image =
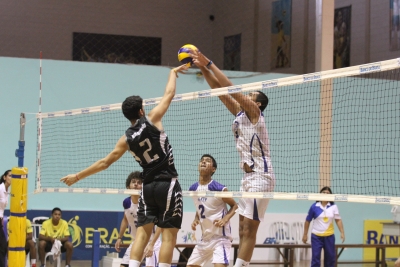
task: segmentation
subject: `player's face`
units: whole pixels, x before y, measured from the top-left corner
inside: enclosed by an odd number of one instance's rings
[[[52,214],[52,220],[56,222],[58,222],[61,218],[61,212],[57,210]]]
[[[142,189],[142,182],[140,180],[136,179],[132,179],[129,185],[129,189],[140,190]]]
[[[327,190],[324,190],[320,193],[323,194],[331,194],[329,190],[325,189]]]
[[[254,102],[256,102],[257,97],[258,93],[259,92],[252,92],[248,94],[248,96],[250,99],[251,100]]]
[[[209,157],[204,157],[200,160],[198,168],[200,173],[200,174],[207,175],[211,175],[215,170],[214,166],[213,168],[213,163],[211,158]]]

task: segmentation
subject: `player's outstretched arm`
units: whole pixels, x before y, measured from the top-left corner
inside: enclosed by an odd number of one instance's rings
[[[238,103],[232,98],[228,95],[220,95],[219,98],[221,101],[231,113],[235,116],[239,113],[240,109],[240,107]],[[199,67],[204,77],[209,85],[211,89],[221,88],[221,86],[218,81],[214,74],[205,67],[201,66]]]
[[[214,225],[221,227],[225,225],[235,214],[236,209],[237,211],[238,206],[236,202],[233,198],[222,198],[223,201],[230,206],[230,208],[226,215],[221,219],[219,220],[214,221]],[[226,187],[223,191],[228,191]]]
[[[70,174],[60,179],[60,181],[70,186],[79,181],[89,176],[104,170],[110,166],[122,156],[128,149],[126,142],[126,137],[124,134],[117,142],[115,148],[104,158],[96,162],[87,168],[75,174]]]
[[[260,114],[260,110],[257,104],[248,97],[241,93],[230,94],[232,98],[227,98],[231,101],[224,103],[226,107],[235,115],[239,112],[241,108],[248,114],[249,118],[252,122],[258,121],[259,116]],[[226,87],[234,85],[223,72],[210,60],[206,57],[199,51],[194,51],[192,57],[193,55],[194,62],[197,66],[202,67],[208,66],[208,67],[214,74],[218,82],[221,87]]]
[[[117,252],[120,252],[120,245],[125,232],[128,225],[128,223],[125,213],[124,216],[121,222],[119,232],[119,236],[115,244],[115,248]]]
[[[164,115],[168,109],[172,100],[175,95],[176,89],[176,79],[178,76],[178,72],[180,73],[184,73],[184,71],[188,69],[188,66],[184,65],[175,68],[170,71],[168,81],[165,89],[164,94],[159,104],[151,110],[148,116],[151,121],[157,128],[161,129],[162,127],[161,120]]]
[[[230,85],[223,85],[216,76],[215,74],[208,70],[206,66],[211,62],[208,58],[203,55],[200,51],[192,51],[191,56],[192,54],[194,64],[196,64],[200,69],[203,75],[210,87],[210,88],[214,89],[228,86],[232,85],[227,77],[220,71],[221,74],[229,81]],[[240,109],[240,105],[232,98],[228,95],[220,95],[219,98],[231,113],[235,116],[239,113]],[[216,64],[211,64],[214,65]]]

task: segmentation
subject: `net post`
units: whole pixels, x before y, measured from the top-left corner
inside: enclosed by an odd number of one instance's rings
[[[91,267],[99,267],[100,249],[100,234],[99,230],[94,230],[93,233],[93,238],[92,255],[92,263]]]
[[[9,260],[9,266],[25,266],[25,252],[26,230],[27,195],[27,185],[28,169],[23,166],[24,152],[25,140],[24,142],[25,123],[26,121],[24,112],[20,114],[20,134],[19,147],[16,151],[16,157],[18,157],[18,167],[13,167],[11,171],[12,176],[11,183],[10,219],[9,222],[9,252],[8,256]]]

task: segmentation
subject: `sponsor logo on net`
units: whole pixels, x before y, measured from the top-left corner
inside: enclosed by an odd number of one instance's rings
[[[379,64],[367,65],[363,65],[359,67],[361,75],[363,73],[368,73],[372,72],[381,71],[381,67],[380,62]]]
[[[53,113],[48,113],[47,116],[48,118],[53,117],[56,115]]]
[[[174,101],[182,101],[182,95],[177,95],[171,100]]]
[[[66,111],[64,112],[65,116],[71,116],[72,115],[72,111]]]
[[[334,201],[340,201],[347,202],[348,200],[348,196],[346,195],[336,195],[334,199]]]
[[[101,111],[109,111],[110,110],[110,106],[108,105],[104,106],[101,106]]]
[[[228,89],[228,93],[237,93],[242,91],[242,87],[240,86],[232,86],[234,87],[229,87]]]
[[[400,58],[397,58],[397,61],[399,67],[400,65]]]
[[[318,71],[318,73],[314,73],[305,75],[303,75],[303,82],[309,82],[314,81],[321,80],[321,75]]]
[[[85,114],[90,112],[90,109],[86,108],[85,109],[81,109],[81,114]]]
[[[296,198],[300,200],[308,200],[309,199],[309,195],[307,194],[297,194],[297,197]]]
[[[199,98],[210,97],[211,95],[211,91],[209,90],[204,91],[198,92],[198,96]]]
[[[270,192],[266,192],[268,193],[263,193],[263,198],[273,199],[274,197],[274,193]]]
[[[145,105],[151,105],[156,103],[155,99],[147,99],[149,100],[145,100]]]
[[[278,81],[276,80],[269,80],[271,81],[266,81],[262,82],[262,89],[265,89],[273,87],[277,87],[278,85]]]
[[[375,202],[376,203],[390,203],[390,199],[391,201],[390,197],[376,197]]]

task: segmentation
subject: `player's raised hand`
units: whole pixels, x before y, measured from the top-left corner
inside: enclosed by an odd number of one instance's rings
[[[208,65],[210,62],[210,60],[199,51],[196,51],[194,50],[190,53],[193,59],[193,63],[197,65],[196,66],[200,67],[204,67]]]
[[[176,76],[177,77],[178,77],[178,73],[186,74],[185,73],[185,71],[187,71],[189,67],[190,66],[188,66],[185,64],[184,64],[180,66],[172,69],[172,72],[173,70]]]
[[[196,231],[196,229],[197,225],[201,222],[198,220],[194,220],[191,225],[192,230],[195,231]]]
[[[75,174],[70,174],[60,179],[60,181],[64,183],[69,186],[73,185],[75,183],[79,180],[77,175]]]

